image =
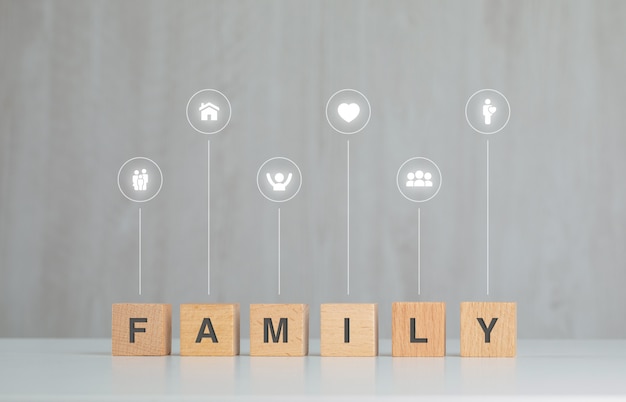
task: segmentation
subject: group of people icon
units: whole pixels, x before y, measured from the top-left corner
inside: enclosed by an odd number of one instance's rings
[[[431,172],[424,172],[420,170],[415,171],[417,172],[408,172],[407,177],[406,187],[433,187],[432,176]]]
[[[265,175],[269,183],[272,187],[273,191],[279,191],[284,192],[291,181],[293,176],[290,172],[285,180],[284,174],[279,172],[275,174],[273,179],[269,172]]]
[[[141,169],[141,174],[139,170],[134,170],[134,173],[132,177],[132,184],[135,191],[147,191],[147,185],[149,181],[149,176],[146,169]]]

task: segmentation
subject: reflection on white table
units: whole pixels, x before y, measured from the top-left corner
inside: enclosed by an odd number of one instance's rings
[[[365,400],[383,396],[387,399],[447,400],[451,399],[484,400],[486,396],[493,400],[564,396],[567,401],[575,395],[617,396],[617,400],[626,400],[626,340],[518,340],[518,358],[459,358],[458,340],[448,340],[448,355],[444,358],[392,358],[390,340],[380,340],[380,356],[373,358],[319,358],[319,341],[311,340],[311,355],[306,357],[248,357],[248,340],[241,340],[242,355],[235,357],[180,357],[178,342],[174,341],[172,357],[114,357],[110,355],[110,339],[0,339],[0,400],[273,400]]]

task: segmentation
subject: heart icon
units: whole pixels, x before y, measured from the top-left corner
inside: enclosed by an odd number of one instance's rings
[[[496,107],[494,106],[490,106],[488,109],[488,111],[492,114],[494,114],[496,111]]]
[[[349,123],[355,119],[360,113],[360,108],[358,104],[354,103],[349,104],[343,103],[338,106],[338,113],[340,117],[344,120]]]

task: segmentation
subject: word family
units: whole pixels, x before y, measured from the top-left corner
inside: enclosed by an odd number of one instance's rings
[[[234,356],[240,353],[240,304],[182,304],[180,308],[180,356]],[[112,354],[118,356],[159,356],[171,354],[172,332],[172,308],[170,304],[114,304],[112,308]],[[460,306],[460,337],[461,357],[512,357],[516,356],[517,322],[516,303],[484,302],[463,302]],[[250,309],[250,356],[308,356],[309,328],[309,308],[307,304],[251,304]],[[378,304],[322,304],[320,310],[320,355],[324,357],[337,356],[378,356]],[[397,302],[392,304],[392,357],[443,357],[446,353],[446,305],[442,302]]]

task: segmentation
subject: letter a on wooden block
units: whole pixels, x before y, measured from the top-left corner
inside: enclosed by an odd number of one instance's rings
[[[171,304],[113,304],[112,309],[112,354],[118,356],[154,356],[169,355],[171,351]]]
[[[378,311],[377,304],[321,304],[321,356],[378,356]]]
[[[305,304],[252,304],[250,308],[250,356],[304,356],[308,354],[309,318],[309,307]]]
[[[460,308],[460,319],[461,357],[514,357],[516,354],[517,324],[516,303],[476,302],[463,302]]]
[[[405,356],[418,357],[445,357],[446,345],[446,314],[445,303],[441,302],[431,303],[424,302],[404,303],[397,302],[392,304],[392,356],[397,357]]]
[[[180,309],[180,355],[185,356],[233,356],[239,354],[240,342],[240,309],[239,304],[181,304]]]

